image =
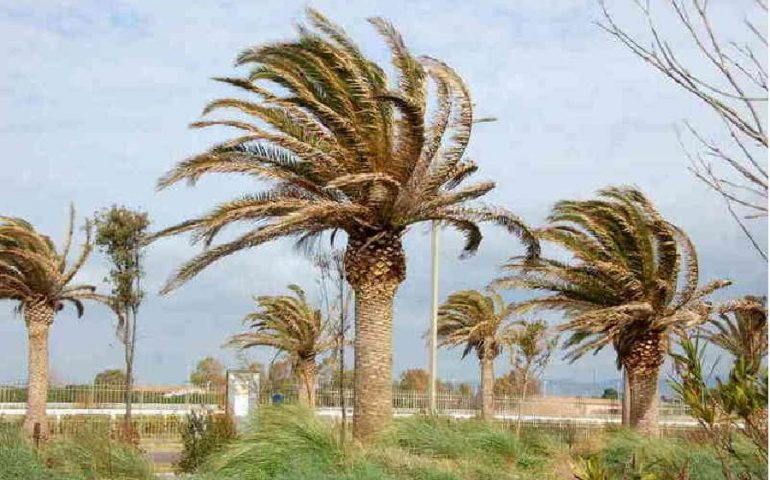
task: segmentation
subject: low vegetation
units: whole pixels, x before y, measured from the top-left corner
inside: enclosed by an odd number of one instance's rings
[[[18,427],[0,424],[0,480],[150,480],[155,478],[152,473],[152,465],[140,450],[130,445],[114,441],[103,435],[90,434],[52,441],[36,452],[32,444],[23,437]]]
[[[201,466],[195,480],[302,480],[306,479],[339,480],[404,480],[561,479],[629,479],[664,480],[692,479],[705,480],[724,478],[718,456],[708,442],[675,438],[649,439],[624,429],[608,430],[595,438],[571,446],[554,438],[540,434],[517,434],[509,427],[473,420],[463,421],[437,417],[414,417],[396,421],[390,430],[380,435],[374,443],[363,446],[358,442],[342,442],[338,426],[321,420],[302,407],[288,405],[263,409],[241,438],[210,458]],[[767,464],[754,452],[741,457],[747,461],[735,462],[734,469],[739,478],[754,479],[767,478]],[[737,447],[751,453],[755,447],[748,442],[739,442]]]

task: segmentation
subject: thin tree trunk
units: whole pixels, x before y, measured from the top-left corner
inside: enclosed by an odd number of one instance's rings
[[[489,358],[489,356],[484,356],[480,359],[481,375],[481,418],[485,420],[494,418],[494,358]]]
[[[316,378],[316,371],[315,358],[311,359],[306,359],[299,362],[297,367],[300,381],[298,396],[298,400],[300,404],[313,408],[316,402],[316,392],[315,388]]]
[[[24,305],[24,314],[28,335],[28,370],[27,393],[27,410],[22,429],[29,438],[34,438],[37,429],[38,440],[45,440],[48,435],[46,409],[48,390],[49,373],[48,368],[48,341],[50,328],[54,317],[54,310],[51,306],[44,303],[37,303]]]
[[[528,391],[529,375],[529,366],[528,364],[523,375],[523,387],[521,395],[519,401],[519,406],[516,427],[516,434],[520,436],[522,419],[521,420],[522,413],[522,409],[526,407],[526,400]]]
[[[626,376],[629,389],[629,423],[631,427],[646,436],[658,436],[658,390],[659,370],[665,358],[665,347],[662,335],[656,332],[649,332],[638,339],[630,349],[623,361],[626,371]]]
[[[133,441],[134,435],[132,423],[132,407],[134,379],[133,370],[136,334],[136,309],[130,309],[130,314],[127,315],[127,329],[126,342],[124,351],[125,355],[126,371],[126,379],[124,395],[125,408],[124,425],[124,434],[127,440]]]

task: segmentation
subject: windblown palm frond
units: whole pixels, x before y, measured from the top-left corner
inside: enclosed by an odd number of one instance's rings
[[[569,318],[559,329],[573,332],[565,343],[570,349],[567,356],[572,361],[590,351],[597,351],[611,343],[618,353],[618,363],[646,334],[664,335],[673,330],[682,330],[699,324],[707,320],[710,308],[704,297],[730,283],[723,280],[715,281],[699,288],[698,260],[694,245],[682,230],[664,219],[649,200],[639,190],[628,187],[612,187],[599,191],[599,199],[584,201],[561,201],[556,204],[549,218],[549,225],[537,231],[538,238],[564,248],[573,258],[567,262],[542,258],[533,263],[515,258],[503,268],[512,274],[494,282],[497,286],[545,291],[550,295],[522,302],[516,307],[518,312],[534,309],[550,309],[564,312]]]
[[[246,316],[244,321],[249,327],[249,331],[233,336],[228,344],[244,349],[259,346],[270,347],[287,356],[295,366],[301,361],[310,360],[336,346],[336,339],[328,332],[320,310],[315,308],[307,302],[304,291],[295,284],[288,287],[295,295],[267,296],[254,297],[259,309]]]
[[[510,310],[498,293],[494,292],[487,295],[475,290],[466,290],[456,292],[450,295],[444,304],[439,307],[437,331],[440,345],[448,347],[464,346],[463,358],[475,350],[480,359],[486,356],[497,357],[501,352],[507,337],[512,334],[511,325],[506,322],[510,314]]]
[[[92,250],[91,225],[87,221],[85,226],[86,238],[74,263],[68,263],[68,256],[74,231],[75,212],[71,207],[68,231],[62,251],[58,252],[56,246],[50,238],[37,232],[31,224],[20,218],[0,216],[0,300],[10,300],[18,302],[18,311],[22,313],[29,304],[44,304],[56,311],[60,310],[67,301],[75,306],[79,317],[84,312],[83,300],[96,301],[114,309],[111,297],[96,293],[96,287],[88,284],[73,284],[72,280],[85,263]]]
[[[242,222],[255,227],[236,239],[208,249],[180,268],[163,290],[170,291],[224,256],[283,237],[294,237],[303,243],[328,231],[343,231],[358,238],[372,239],[380,235],[401,236],[412,223],[436,221],[460,231],[466,238],[464,253],[474,253],[482,238],[478,222],[495,222],[520,238],[531,257],[539,254],[538,242],[520,219],[505,209],[482,205],[467,205],[495,188],[492,181],[462,187],[463,181],[478,169],[474,162],[465,158],[473,121],[472,103],[467,86],[456,72],[438,59],[411,56],[396,28],[381,18],[370,20],[390,48],[397,76],[393,85],[381,67],[367,59],[342,29],[314,10],[308,10],[310,27],[300,27],[298,40],[257,46],[240,53],[235,64],[252,68],[244,78],[216,78],[250,95],[250,99],[227,98],[213,101],[204,110],[204,114],[234,111],[237,116],[194,122],[192,128],[219,126],[237,130],[237,136],[180,163],[159,180],[160,189],[184,181],[194,185],[202,176],[213,173],[240,174],[268,182],[265,190],[227,202],[204,215],[159,232],[158,237],[187,232],[208,247],[225,227]]]
[[[768,352],[768,334],[766,297],[747,296],[742,299],[725,304],[718,309],[717,316],[709,321],[709,328],[704,332],[707,340],[725,350],[737,359],[741,359],[745,362],[747,371],[753,374],[759,371]]]

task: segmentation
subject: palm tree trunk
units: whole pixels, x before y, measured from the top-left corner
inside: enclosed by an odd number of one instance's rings
[[[300,380],[298,399],[300,404],[313,408],[316,402],[316,392],[315,388],[316,378],[316,371],[315,358],[311,359],[304,359],[299,362],[297,367]]]
[[[385,231],[374,234],[350,235],[345,255],[345,266],[347,277],[355,293],[355,386],[353,432],[355,438],[364,441],[369,440],[388,426],[392,417],[392,328],[393,302],[396,291],[405,276],[405,258],[399,236]]]
[[[627,380],[629,388],[629,422],[631,427],[646,436],[658,436],[658,390],[659,370],[665,359],[665,346],[662,336],[656,332],[649,332],[634,343],[623,362],[626,369]]]
[[[28,370],[27,393],[27,410],[23,425],[24,432],[30,438],[45,440],[48,434],[47,426],[46,407],[48,391],[48,344],[49,332],[54,316],[54,309],[49,305],[43,302],[24,305],[24,314],[28,335]]]
[[[481,410],[481,418],[486,420],[493,418],[494,414],[494,358],[490,358],[489,356],[484,356],[480,359],[481,373],[481,397],[482,401]]]

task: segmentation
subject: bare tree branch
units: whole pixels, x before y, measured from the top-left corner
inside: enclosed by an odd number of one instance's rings
[[[713,25],[707,0],[661,0],[669,9],[669,13],[692,43],[705,63],[696,67],[687,66],[672,45],[679,47],[680,43],[670,42],[653,14],[649,0],[634,0],[635,4],[643,19],[649,39],[643,40],[620,26],[608,8],[605,0],[598,0],[603,17],[598,25],[641,59],[712,109],[720,119],[730,140],[722,143],[711,140],[688,122],[684,122],[686,130],[699,146],[700,152],[695,154],[689,152],[680,136],[680,142],[690,162],[689,170],[723,199],[730,214],[762,258],[767,261],[766,253],[753,236],[744,220],[766,218],[768,194],[766,105],[768,100],[767,75],[767,38],[754,21],[760,17],[747,14],[742,22],[748,34],[744,42],[721,39]],[[754,0],[763,18],[767,17],[767,4],[762,0]]]

